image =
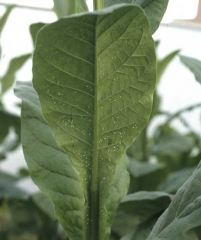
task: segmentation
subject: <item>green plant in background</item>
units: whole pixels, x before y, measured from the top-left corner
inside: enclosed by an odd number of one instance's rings
[[[200,136],[192,130],[186,121],[182,122],[189,130],[189,134],[183,135],[171,127],[171,122],[185,111],[190,111],[201,106],[199,104],[185,108],[172,115],[166,112],[160,112],[160,98],[156,90],[150,120],[152,121],[160,115],[168,117],[165,123],[157,128],[153,136],[147,135],[151,122],[147,125],[135,142],[127,151],[127,156],[123,156],[125,151],[146,124],[150,114],[151,101],[148,95],[153,94],[153,83],[146,85],[146,83],[155,79],[158,84],[164,71],[173,58],[178,55],[179,51],[171,53],[163,59],[157,61],[157,79],[154,75],[154,48],[148,28],[148,20],[152,34],[156,31],[169,1],[148,0],[134,1],[108,1],[104,5],[112,7],[102,11],[69,17],[47,26],[40,31],[37,42],[36,35],[45,23],[31,24],[30,31],[36,50],[34,56],[34,85],[39,95],[34,90],[31,83],[18,83],[16,93],[22,100],[22,139],[25,157],[33,180],[54,203],[57,216],[70,239],[106,239],[110,236],[110,240],[181,239],[200,239],[199,185],[200,167],[193,173],[201,158]],[[20,178],[0,173],[1,215],[7,219],[0,232],[1,239],[67,239],[54,216],[54,208],[50,200],[42,193],[30,195],[18,189],[15,184]],[[58,17],[87,11],[86,1],[55,1],[55,10]],[[186,57],[183,61],[195,74],[196,78],[200,79],[200,62]],[[9,89],[14,81],[14,73],[23,63],[10,63],[12,71],[4,82],[5,88]],[[125,198],[128,186],[127,164],[130,177],[129,193]],[[96,8],[102,8],[103,1],[94,1]],[[128,3],[128,5],[111,6],[117,3]],[[156,163],[149,163],[152,157],[156,158]],[[192,177],[182,186],[192,173]],[[176,223],[177,231],[172,230]],[[18,58],[25,61],[26,56]],[[178,209],[176,214],[174,208]]]

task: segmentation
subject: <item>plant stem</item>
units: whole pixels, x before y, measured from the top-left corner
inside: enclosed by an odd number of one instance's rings
[[[181,114],[184,112],[191,111],[195,109],[196,108],[197,108],[201,107],[201,103],[197,104],[196,104],[182,109],[178,111],[172,115],[168,118],[165,124],[169,124],[170,122],[176,118]]]
[[[54,10],[52,9],[44,8],[29,6],[22,5],[8,4],[4,3],[0,3],[0,7],[1,6],[7,7],[14,6],[17,8],[27,9],[32,10],[46,11],[51,12]]]
[[[103,9],[104,7],[104,0],[93,0],[93,5],[94,11]]]

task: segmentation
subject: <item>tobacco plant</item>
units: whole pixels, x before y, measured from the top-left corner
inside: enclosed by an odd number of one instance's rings
[[[155,0],[117,1],[105,1],[105,6],[111,7],[103,9],[104,5],[103,1],[94,1],[94,12],[88,14],[86,1],[77,0],[73,2],[67,1],[62,10],[67,9],[67,14],[76,14],[59,20],[42,28],[38,33],[33,60],[33,83],[18,83],[15,94],[22,99],[22,143],[25,157],[33,180],[39,187],[52,201],[55,207],[55,214],[64,228],[68,237],[73,240],[107,240],[110,235],[110,229],[120,202],[127,192],[129,183],[127,150],[147,124],[151,114],[153,97],[156,80],[156,67],[155,48],[152,35],[156,30],[165,11],[168,1]],[[186,184],[179,190],[170,206],[156,224],[148,239],[181,239],[188,230],[200,225],[200,221],[193,222],[194,215],[188,211],[196,209],[196,218],[199,214],[199,199],[200,193],[194,180],[198,178],[200,172],[198,168]],[[126,236],[125,239],[138,239],[136,231],[133,236]],[[124,201],[132,202],[135,198],[129,195]],[[193,191],[192,197],[188,198],[189,191]],[[161,197],[172,197],[162,193]],[[182,194],[184,203],[180,206]],[[124,4],[111,6],[119,2]],[[177,231],[173,231],[176,223]]]

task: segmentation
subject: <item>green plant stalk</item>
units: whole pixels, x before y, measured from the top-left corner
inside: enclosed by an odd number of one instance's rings
[[[93,0],[93,7],[94,11],[103,9],[104,7],[104,0]]]
[[[170,116],[167,120],[165,124],[169,124],[169,123],[180,115],[184,112],[186,112],[194,110],[196,108],[197,108],[201,107],[201,103],[197,103],[199,104],[195,104],[191,106],[184,108],[178,111],[174,114]]]
[[[67,7],[68,11],[68,15],[76,14],[75,13],[75,1],[69,1],[67,5],[69,5]]]

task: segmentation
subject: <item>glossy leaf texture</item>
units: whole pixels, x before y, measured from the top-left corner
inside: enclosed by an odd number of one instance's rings
[[[145,12],[149,21],[150,26],[152,34],[157,30],[165,12],[166,11],[169,0],[105,0],[105,7],[120,3],[134,3],[132,4],[142,7]]]
[[[57,143],[68,155],[80,184],[84,198],[82,202],[82,217],[83,221],[79,226],[81,234],[71,239],[97,239],[101,240],[108,239],[110,232],[110,227],[121,198],[125,195],[128,187],[127,161],[124,157],[125,152],[148,122],[152,105],[152,100],[156,77],[156,62],[153,42],[150,31],[148,21],[144,13],[139,7],[131,5],[120,5],[103,11],[66,18],[45,27],[39,32],[34,55],[33,74],[34,75],[33,84],[39,96],[43,114],[49,125],[55,137]],[[66,228],[69,237],[73,234]],[[66,216],[64,211],[59,218]]]
[[[182,186],[178,191],[173,199],[172,203],[170,205],[164,213],[159,219],[153,229],[147,240],[164,240],[162,239],[170,240],[175,239],[180,240],[185,239],[184,236],[191,230],[201,225],[201,217],[200,219],[201,211],[201,192],[200,188],[201,174],[201,163],[199,165],[192,175]]]
[[[201,61],[194,58],[189,57],[185,56],[182,56],[181,54],[180,58],[181,62],[189,68],[194,75],[196,79],[200,84],[201,82]]]

